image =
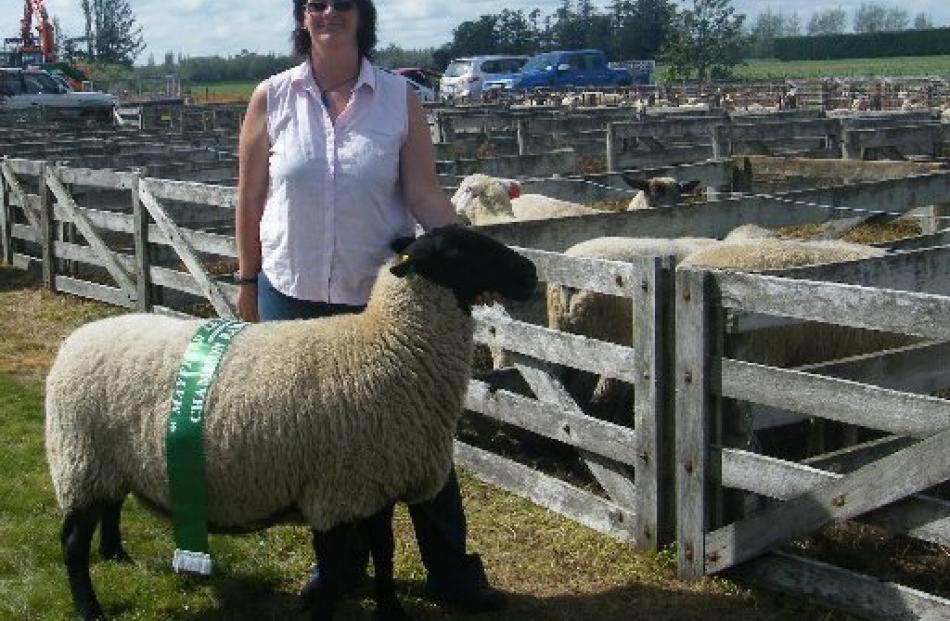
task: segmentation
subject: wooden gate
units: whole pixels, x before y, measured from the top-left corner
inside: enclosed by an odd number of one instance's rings
[[[685,578],[696,578],[737,567],[735,572],[773,587],[808,595],[871,619],[950,618],[950,601],[826,564],[771,551],[833,522],[856,519],[925,541],[950,545],[950,503],[920,493],[950,478],[950,401],[822,374],[822,369],[792,370],[733,359],[721,355],[728,311],[731,323],[742,312],[904,334],[939,341],[919,346],[937,364],[947,365],[947,346],[940,341],[950,340],[950,296],[734,272],[687,269],[677,273],[676,456],[679,573]],[[880,431],[882,437],[838,454],[842,472],[827,470],[829,461],[813,460],[808,464],[782,460],[730,446],[725,399],[753,403]],[[730,511],[727,495],[738,490],[774,499],[751,511]],[[906,349],[884,355],[908,355]]]
[[[634,347],[618,345],[511,319],[504,312],[485,312],[477,315],[476,341],[516,354],[515,368],[534,395],[522,396],[503,390],[493,391],[485,384],[474,380],[470,385],[466,408],[575,448],[606,496],[587,491],[503,457],[459,443],[457,450],[458,461],[492,484],[528,498],[534,502],[644,550],[654,550],[673,538],[673,498],[669,464],[671,459],[672,418],[667,415],[665,369],[670,360],[669,311],[665,303],[670,291],[671,258],[647,258],[631,263],[569,257],[556,253],[519,248],[538,267],[539,280],[628,299],[633,308]],[[571,368],[632,384],[635,393],[633,411],[626,424],[611,423],[585,414],[586,405],[577,403],[558,379],[558,369]]]

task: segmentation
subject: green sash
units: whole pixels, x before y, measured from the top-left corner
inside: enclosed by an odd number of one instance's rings
[[[170,491],[170,499],[176,548],[172,564],[174,571],[210,575],[212,566],[208,543],[207,506],[204,484],[203,422],[205,403],[213,377],[221,359],[234,336],[249,324],[219,318],[203,324],[192,339],[184,353],[171,398],[171,409],[166,437],[167,469]]]

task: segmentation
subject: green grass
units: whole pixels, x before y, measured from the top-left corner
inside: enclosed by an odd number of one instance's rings
[[[252,93],[259,81],[250,81],[248,82],[231,82],[208,84],[193,84],[191,87],[191,95],[200,99],[223,100],[228,99],[245,101],[249,100]]]
[[[747,64],[736,68],[736,77],[742,80],[756,80],[794,78],[847,77],[882,77],[937,76],[950,77],[950,55],[937,56],[901,57],[866,59],[850,59],[819,61],[784,61],[764,59],[747,60]],[[212,101],[233,100],[247,101],[258,82],[230,82],[211,84],[194,84],[191,89],[192,96],[199,101],[208,100]],[[666,82],[666,67],[658,64],[657,73],[658,82]]]
[[[792,77],[806,78],[821,77],[858,77],[891,76],[895,77],[916,76],[950,76],[950,55],[937,56],[903,57],[865,59],[849,59],[818,61],[749,60],[747,65],[737,68],[738,77],[750,79],[758,79]]]

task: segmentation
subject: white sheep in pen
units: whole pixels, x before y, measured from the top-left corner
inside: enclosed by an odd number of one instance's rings
[[[777,328],[765,328],[740,335],[730,347],[730,357],[783,367],[792,367],[872,352],[908,344],[915,339],[906,336],[814,322],[799,322]],[[714,247],[697,251],[683,260],[679,267],[697,266],[746,271],[759,271],[878,258],[887,254],[883,249],[836,240],[826,241],[805,241],[792,239],[762,238],[736,241],[732,239]]]
[[[451,200],[461,218],[472,224],[481,225],[520,221],[593,214],[601,212],[590,207],[537,194],[521,194],[521,187],[516,180],[492,177],[482,174],[472,174],[463,180]]]
[[[478,173],[467,176],[462,181],[451,199],[458,215],[468,223],[477,225],[490,224],[515,221],[515,217],[511,207],[511,199],[520,195],[520,185],[514,180],[493,177]]]
[[[550,282],[546,288],[548,327],[623,345],[633,345],[633,309],[630,300],[586,290],[580,290]],[[565,251],[565,256],[593,258],[622,262],[630,262],[645,257],[674,256],[676,261],[699,249],[718,243],[714,238],[639,238],[605,237],[588,240],[577,244]],[[597,378],[589,373],[565,369],[563,379],[570,393],[595,410],[598,416],[619,423],[630,423],[629,414],[622,404],[629,403],[631,394],[629,385],[610,378]]]
[[[521,194],[521,188],[517,181],[480,174],[473,174],[464,179],[451,200],[461,218],[470,224],[481,225],[588,215],[605,212],[585,205],[553,198],[538,194]],[[655,208],[675,205],[698,188],[699,181],[680,183],[671,177],[657,177],[641,180],[625,173],[623,177],[627,184],[639,190],[627,206],[627,210]]]
[[[809,241],[776,239],[764,228],[746,225],[736,230],[722,242],[700,241],[699,246],[684,256],[673,247],[655,254],[675,254],[680,266],[700,266],[753,271],[867,259],[884,256],[882,249],[839,241]],[[730,357],[786,367],[795,366],[850,356],[907,344],[907,337],[825,324],[807,322],[755,331],[742,335],[730,344]],[[631,300],[584,291],[576,292],[558,287],[548,287],[548,322],[551,327],[626,345],[633,345]],[[588,402],[598,414],[618,422],[629,422],[631,391],[619,381],[602,378],[596,381],[588,376],[567,372],[568,387],[578,400]],[[568,252],[580,257],[584,244],[579,244],[579,248]],[[600,252],[601,258],[611,258],[606,253]],[[657,240],[668,244],[677,240]],[[630,240],[636,244],[642,244],[642,240]]]
[[[472,330],[471,306],[478,295],[489,290],[520,300],[534,293],[537,281],[533,264],[505,246],[463,227],[445,227],[393,246],[405,259],[381,269],[366,310],[362,314],[250,325],[234,338],[207,396],[204,428],[205,484],[209,525],[212,532],[248,532],[299,517],[321,533],[357,522],[369,540],[376,570],[378,618],[407,619],[395,595],[392,577],[392,505],[397,501],[419,501],[433,496],[442,487],[451,468],[453,439],[471,370]],[[47,455],[57,499],[66,516],[61,537],[75,609],[83,620],[104,619],[89,576],[89,550],[94,529],[102,522],[100,549],[106,558],[127,560],[119,531],[121,504],[130,492],[161,513],[169,513],[169,483],[166,475],[165,438],[170,399],[183,352],[201,322],[136,314],[96,321],[81,328],[65,340],[47,378],[46,413]],[[329,583],[317,596],[312,619],[329,619],[339,592]],[[320,558],[328,579],[345,571],[345,558]]]

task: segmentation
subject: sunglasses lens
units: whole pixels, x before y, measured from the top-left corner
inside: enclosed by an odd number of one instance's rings
[[[308,2],[306,5],[306,10],[311,13],[319,14],[325,12],[328,6],[332,6],[336,12],[346,12],[352,10],[354,6],[354,0],[338,0],[335,2],[330,3],[324,2]]]

